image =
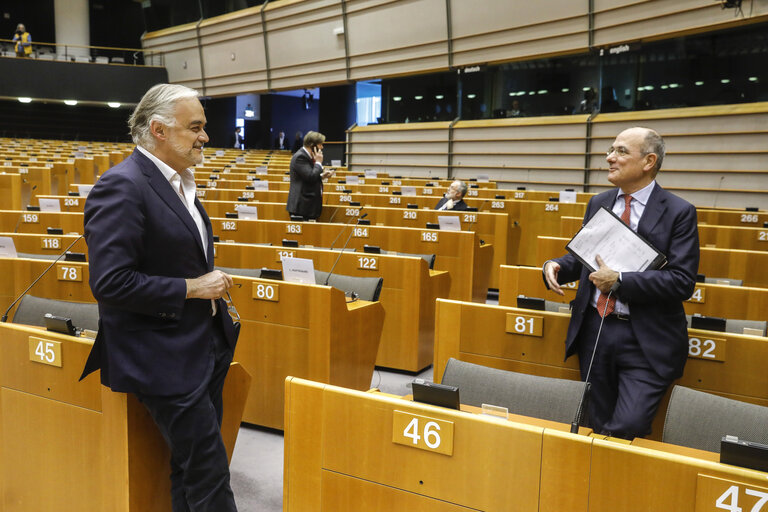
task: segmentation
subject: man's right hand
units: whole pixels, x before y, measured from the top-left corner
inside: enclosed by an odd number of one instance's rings
[[[233,287],[233,280],[229,275],[219,270],[215,270],[197,278],[190,279],[186,279],[187,289],[186,298],[213,299],[221,298],[229,288]]]
[[[546,281],[550,289],[561,296],[565,295],[558,283],[557,278],[559,271],[561,267],[559,263],[552,261],[546,263],[544,269],[544,273]]]

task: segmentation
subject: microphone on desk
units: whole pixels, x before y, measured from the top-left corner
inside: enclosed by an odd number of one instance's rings
[[[347,247],[348,243],[349,243],[354,232],[354,228],[350,233],[346,241],[326,278],[324,285],[328,285],[331,276],[336,266],[340,260],[344,251]],[[359,224],[359,221],[365,218],[368,214],[366,213],[358,218],[357,224]]]
[[[342,228],[339,232],[336,237],[330,245],[329,249],[333,249],[333,247],[339,238],[346,228],[353,220],[357,219],[358,221],[368,215],[367,213],[360,217],[359,215],[365,207],[365,206],[359,208],[357,217],[352,217],[344,224]]]
[[[472,231],[472,228],[477,221],[478,217],[479,216],[475,215],[474,218],[470,224],[466,231]],[[481,205],[477,210],[478,214],[479,213],[488,201],[486,198]],[[484,240],[480,239],[480,244],[482,245],[484,244]]]
[[[69,250],[85,235],[80,235],[45,269],[13,302],[12,302],[5,312],[0,320],[3,323],[7,322],[9,312],[29,291],[41,278],[45,276],[52,267],[66,255]]]
[[[607,303],[610,299],[614,290],[610,290],[606,299],[606,305],[601,316],[601,320],[596,337],[588,368],[587,374],[585,378],[585,384],[583,393],[578,406],[574,420],[571,424],[570,432],[575,434],[578,433],[580,423],[583,417],[585,404],[588,403],[590,387],[589,379],[600,336],[605,318],[605,312],[607,309]]]

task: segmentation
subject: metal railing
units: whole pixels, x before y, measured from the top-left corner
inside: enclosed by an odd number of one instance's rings
[[[164,56],[159,52],[137,48],[128,48],[84,45],[41,42],[32,41],[33,52],[28,58],[40,60],[51,60],[71,62],[89,62],[107,64],[117,64],[151,66],[164,66]],[[12,39],[0,39],[0,57],[15,57],[15,43]]]

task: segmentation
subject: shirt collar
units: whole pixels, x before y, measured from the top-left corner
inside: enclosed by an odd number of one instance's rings
[[[178,173],[164,162],[151,153],[147,149],[137,145],[137,149],[148,158],[156,165],[167,181],[171,181],[175,176],[179,175],[182,181],[186,184],[190,181],[194,182],[194,173],[190,168],[185,169],[180,173]]]
[[[654,179],[650,184],[643,188],[631,194],[632,198],[641,204],[646,205],[656,183]],[[625,195],[619,188],[617,195],[617,199]]]

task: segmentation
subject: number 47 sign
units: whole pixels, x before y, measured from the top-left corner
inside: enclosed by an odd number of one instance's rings
[[[753,485],[699,474],[697,482],[696,507],[696,512],[717,512],[723,510],[733,512],[768,512],[768,488],[755,486]]]

